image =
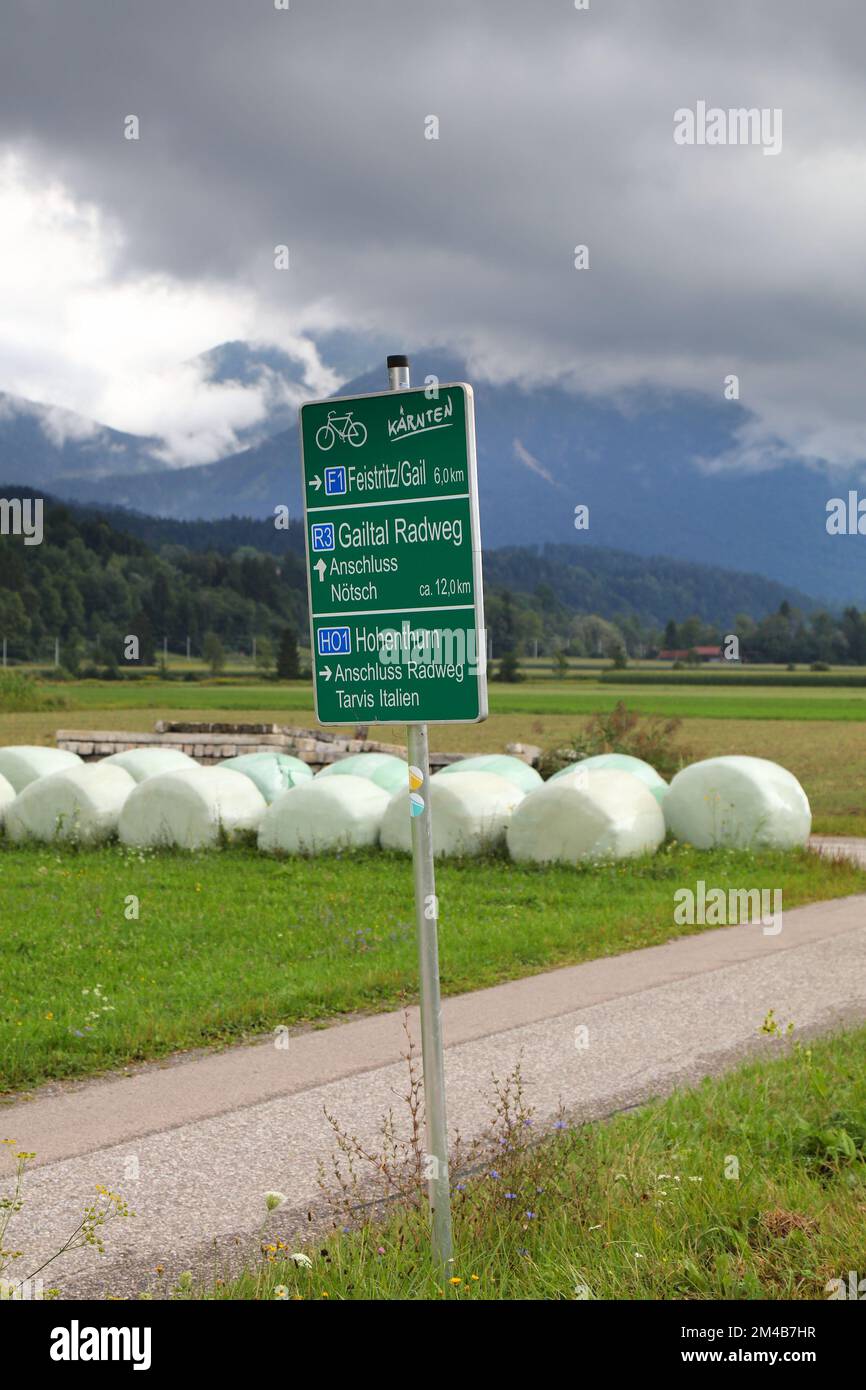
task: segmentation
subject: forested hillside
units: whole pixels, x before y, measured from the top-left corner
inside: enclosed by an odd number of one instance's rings
[[[0,536],[0,632],[12,661],[49,662],[59,639],[61,663],[71,672],[127,666],[122,644],[129,633],[139,638],[141,664],[152,664],[166,640],[170,651],[202,654],[217,641],[225,650],[251,652],[254,638],[261,663],[266,666],[289,631],[306,638],[307,608],[302,525],[295,520],[285,529],[246,517],[187,523],[116,510],[102,513],[45,499],[43,543],[27,547],[19,536]],[[574,656],[646,655],[662,645],[689,648],[735,630],[740,634],[746,659],[866,661],[866,631],[855,609],[839,617],[822,612],[813,600],[763,578],[664,558],[648,558],[575,544],[512,548],[484,553],[486,618],[496,655],[565,652]],[[34,496],[28,490],[6,488],[5,496]]]

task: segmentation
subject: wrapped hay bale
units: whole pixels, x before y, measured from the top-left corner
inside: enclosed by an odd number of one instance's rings
[[[618,859],[655,851],[665,838],[665,822],[660,806],[648,788],[636,777],[624,771],[593,769],[552,779],[526,798],[517,809],[508,828],[507,840],[510,856],[516,861],[575,863],[605,859]]]
[[[630,755],[615,753],[606,753],[592,756],[571,764],[554,774],[549,780],[553,781],[579,771],[602,770],[610,770],[627,772],[639,778],[649,789],[660,804],[669,791],[669,786],[650,764]]]
[[[5,832],[14,841],[34,840],[44,842],[69,840],[89,845],[105,841],[116,833],[123,806],[137,784],[123,768],[81,763],[30,782],[5,810]]]
[[[270,804],[283,792],[302,782],[312,778],[312,771],[308,764],[294,756],[278,752],[260,752],[240,755],[224,760],[219,766],[237,771],[249,777],[264,797],[266,803]]]
[[[675,837],[702,849],[715,846],[788,848],[806,845],[811,829],[811,811],[805,792],[794,775],[772,761],[749,756],[722,756],[701,761],[681,770],[673,779],[663,807],[668,828]]]
[[[16,794],[15,790],[11,784],[5,777],[0,774],[0,827],[4,823],[6,808],[14,801]]]
[[[123,768],[137,783],[160,773],[197,766],[194,760],[180,750],[164,748],[140,748],[125,750],[108,756],[100,760],[100,765],[114,765]]]
[[[118,829],[121,843],[138,847],[172,846],[185,849],[198,849],[217,845],[222,835],[232,837],[242,832],[256,830],[266,808],[264,797],[251,780],[239,772],[219,766],[207,768],[196,766],[148,777],[136,785],[123,808]]]
[[[526,794],[530,793],[543,784],[541,776],[534,768],[519,758],[505,754],[488,754],[465,758],[457,762],[445,765],[436,775],[438,777],[467,772],[487,772],[503,777],[512,782]]]
[[[31,782],[39,778],[73,766],[81,765],[82,761],[78,754],[65,750],[45,747],[21,745],[0,748],[0,772],[12,786],[16,793],[21,791]]]
[[[378,842],[381,821],[389,801],[388,793],[369,778],[345,775],[340,777],[316,778],[304,782],[280,795],[267,810],[259,828],[258,845],[261,851],[293,854],[319,854],[345,849],[372,846]]]
[[[511,781],[490,772],[467,772],[457,776],[431,778],[429,785],[432,812],[434,856],[478,856],[502,844],[507,826],[515,809],[524,799],[524,792]],[[382,822],[380,841],[383,848],[409,852],[411,848],[410,796],[408,790],[395,793],[389,803]]]
[[[317,775],[318,779],[338,775],[347,775],[367,778],[390,794],[398,790],[408,787],[408,763],[395,755],[379,753],[363,753],[349,756],[325,766]]]

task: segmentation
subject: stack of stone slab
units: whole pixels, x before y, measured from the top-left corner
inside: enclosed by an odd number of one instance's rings
[[[152,748],[174,749],[186,754],[204,766],[213,766],[227,759],[250,753],[267,752],[284,752],[303,760],[316,771],[344,758],[361,753],[385,753],[406,759],[406,747],[369,739],[365,726],[357,728],[353,738],[322,731],[269,723],[256,724],[190,723],[159,720],[152,733],[106,730],[57,730],[56,747],[79,755],[84,761],[95,761],[129,749]],[[462,758],[462,753],[431,753],[431,769],[435,771]],[[530,763],[540,750],[513,744],[509,749]]]

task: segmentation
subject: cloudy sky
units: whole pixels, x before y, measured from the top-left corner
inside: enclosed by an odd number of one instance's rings
[[[176,462],[197,462],[225,453],[265,407],[262,391],[209,386],[190,358],[235,337],[277,344],[295,355],[310,393],[334,384],[315,348],[316,331],[334,325],[386,334],[396,351],[430,341],[465,351],[476,375],[532,382],[561,376],[573,389],[622,395],[632,386],[697,389],[720,400],[726,375],[739,375],[741,401],[752,413],[738,449],[719,466],[765,466],[795,454],[843,467],[866,459],[866,7],[858,0],[590,0],[586,11],[564,0],[291,0],[287,11],[255,0],[4,0],[0,74],[0,390],[71,409],[121,429],[159,435]],[[682,146],[674,142],[674,112],[698,104],[781,110],[782,151],[767,157],[759,145]],[[577,244],[589,246],[589,270],[573,268]],[[275,269],[274,247],[289,247],[289,270]],[[125,139],[128,116],[139,118],[139,140]],[[425,138],[435,115],[439,139]]]

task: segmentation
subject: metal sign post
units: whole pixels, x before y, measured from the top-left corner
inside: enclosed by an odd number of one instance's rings
[[[435,890],[431,810],[429,792],[429,748],[427,723],[406,725],[410,783],[410,806],[417,944],[419,961],[421,1033],[426,1125],[428,1197],[431,1213],[433,1256],[445,1276],[451,1273],[452,1243],[448,1149],[438,947],[438,900]],[[409,389],[409,363],[406,357],[388,356],[389,387],[393,390]]]
[[[307,403],[300,410],[301,469],[304,501],[312,663],[316,717],[323,724],[407,722],[411,830],[420,979],[420,1008],[426,1125],[426,1164],[434,1259],[443,1278],[451,1274],[452,1244],[438,950],[438,901],[435,893],[427,723],[477,722],[487,717],[486,664],[472,387],[463,382],[412,389],[407,357],[389,356],[389,390]]]

